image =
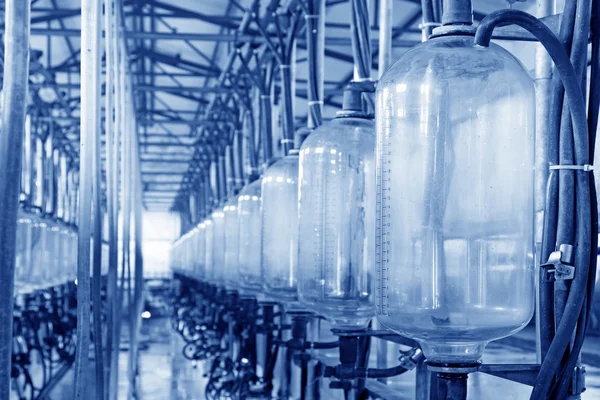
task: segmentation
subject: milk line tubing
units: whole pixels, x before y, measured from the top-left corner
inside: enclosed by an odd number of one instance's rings
[[[260,93],[259,129],[260,135],[258,139],[262,146],[255,148],[255,155],[249,158],[253,169],[257,163],[259,148],[263,150],[263,165],[269,165],[274,161],[272,151],[272,115],[274,74],[276,65],[279,61],[272,51],[274,49],[280,49],[282,38],[284,43],[293,43],[297,35],[304,29],[307,33],[307,50],[316,63],[309,63],[309,88],[308,92],[310,115],[308,120],[310,129],[319,126],[322,121],[323,93],[324,27],[325,0],[297,0],[289,2],[284,8],[281,4],[281,0],[270,0],[262,17],[258,16],[259,2],[255,0],[244,12],[237,34],[245,33],[250,26],[255,24],[260,34],[261,29],[267,30],[272,25],[281,31],[284,26],[284,20],[295,21],[297,28],[292,38],[289,33],[284,38],[278,33],[277,40],[280,44],[275,43],[272,36],[266,36],[265,42],[261,44],[250,43],[248,51],[255,54],[245,54],[242,60],[240,56],[244,45],[240,43],[235,44],[219,77],[218,84],[223,89],[229,79],[236,74],[232,74],[235,58],[240,60],[238,74],[250,79]],[[220,95],[216,95],[206,108],[205,115],[207,119],[213,118],[214,110],[221,103],[228,104],[232,97],[232,93],[228,93],[223,101],[218,101]],[[288,112],[283,111],[284,119],[288,127],[293,126],[293,116]],[[290,147],[294,136],[286,132],[286,138],[282,143],[284,147]],[[251,60],[258,61],[256,70],[249,72]],[[240,94],[233,83],[230,88],[235,94]],[[201,131],[206,128],[202,127],[196,136],[202,136]],[[180,192],[178,199],[188,195]],[[184,203],[179,199],[176,203],[180,206]],[[262,84],[257,82],[258,77],[262,77]],[[277,50],[280,60],[283,53]],[[198,145],[194,152],[200,152]],[[193,167],[187,173],[193,174]],[[282,84],[282,91],[287,90]],[[303,10],[305,18],[301,18]],[[290,81],[287,87],[291,87]]]

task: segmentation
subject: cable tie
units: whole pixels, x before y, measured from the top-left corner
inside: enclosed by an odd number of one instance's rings
[[[427,27],[441,27],[442,25],[441,23],[437,22],[423,22],[418,25],[419,30]]]
[[[306,19],[318,19],[319,17],[319,15],[311,14],[305,14],[304,17]]]
[[[586,165],[550,165],[549,168],[551,170],[576,170],[580,171],[589,172],[594,170],[594,166],[589,164],[584,164]]]
[[[308,101],[308,106],[318,105],[322,105],[324,104],[322,100],[316,100],[314,101]]]
[[[283,138],[285,139],[281,139],[281,143],[283,144],[290,143],[294,143],[294,140],[293,139]]]
[[[271,99],[271,95],[260,95],[260,98],[263,99]]]
[[[284,68],[289,69],[290,67],[290,65],[288,64],[280,64],[279,67],[280,69]]]

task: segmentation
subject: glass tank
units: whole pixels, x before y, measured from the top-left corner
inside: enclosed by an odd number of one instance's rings
[[[76,277],[76,262],[74,266],[73,264],[74,257],[73,259],[72,253],[76,253],[76,248],[71,247],[71,234],[72,232],[70,228],[64,225],[63,225],[60,232],[61,260],[61,269],[60,274],[63,282],[74,281]]]
[[[262,288],[261,273],[261,210],[261,180],[259,179],[244,187],[238,198],[239,242],[238,272],[241,282],[242,287],[252,291],[258,291]]]
[[[322,125],[309,135],[300,149],[299,174],[299,218],[298,293],[301,301],[306,307],[330,320],[335,329],[365,329],[375,314],[375,305],[371,289],[372,283],[371,273],[374,269],[375,195],[375,133],[373,120],[346,116],[342,113],[335,119]]]
[[[212,268],[212,274],[213,282],[218,285],[224,285],[225,273],[224,274],[225,256],[225,231],[224,214],[223,209],[219,208],[211,214],[212,224],[213,222],[212,231],[212,250],[213,252],[212,257],[213,261]]]
[[[51,263],[52,257],[50,256],[51,248],[50,250],[51,241],[49,237],[51,234],[50,227],[48,224],[48,220],[42,217],[39,217],[32,227],[32,264],[30,272],[30,278],[32,285],[35,289],[41,289],[50,286],[51,274]]]
[[[227,203],[223,209],[224,217],[225,243],[224,268],[224,282],[228,288],[233,289],[239,288],[238,264],[239,246],[239,235],[238,212],[237,208],[238,198],[237,196],[233,196]]]
[[[54,286],[63,283],[61,275],[61,258],[62,260],[61,251],[61,239],[60,228],[56,220],[48,220],[48,226],[49,230],[48,235],[48,253],[49,257],[48,262],[49,277],[48,282],[48,286]]]
[[[196,233],[194,237],[195,255],[195,268],[194,275],[196,279],[200,280],[204,278],[205,272],[205,229],[206,228],[204,223],[199,223],[196,228]]]
[[[193,270],[192,265],[192,258],[191,245],[190,247],[191,242],[190,238],[193,233],[193,229],[182,236],[182,264],[183,272],[187,278],[191,276],[191,271]]]
[[[21,294],[28,293],[32,290],[30,277],[31,273],[32,257],[32,238],[34,222],[34,216],[20,209],[18,215],[17,225],[16,248],[15,279],[15,294]]]
[[[419,341],[429,361],[453,363],[478,361],[487,342],[513,334],[523,328],[531,319],[534,308],[533,213],[534,136],[535,102],[533,81],[519,61],[501,47],[477,48],[470,36],[447,36],[433,39],[406,52],[384,75],[378,84],[376,99],[377,172],[376,289],[378,320],[390,329]]]
[[[72,228],[69,231],[69,236],[68,240],[69,244],[69,250],[68,254],[70,254],[70,268],[71,280],[74,281],[77,279],[78,259],[78,233],[76,229]]]
[[[204,222],[205,228],[205,245],[204,268],[205,268],[204,279],[205,281],[210,282],[213,280],[213,265],[214,261],[213,259],[214,225],[211,219],[207,218]]]
[[[262,220],[261,269],[264,288],[269,295],[284,301],[294,301],[297,297],[297,287],[298,229],[298,152],[293,150],[289,155],[279,160],[266,170],[262,180],[262,206],[261,210]]]

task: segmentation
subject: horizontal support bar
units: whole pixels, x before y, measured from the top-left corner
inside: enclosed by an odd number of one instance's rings
[[[138,91],[147,91],[154,92],[158,91],[174,93],[186,92],[193,93],[228,93],[232,91],[226,88],[214,87],[190,86],[162,86],[142,85],[138,85],[134,87]]]

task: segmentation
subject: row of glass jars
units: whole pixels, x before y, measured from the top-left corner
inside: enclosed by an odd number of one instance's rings
[[[77,260],[77,233],[73,227],[53,218],[45,216],[37,212],[20,209],[18,215],[16,245],[15,288],[15,294],[24,294],[76,280]]]
[[[343,113],[311,133],[298,153],[291,153],[267,169],[260,182],[247,186],[242,193],[177,242],[174,251],[175,266],[202,279],[232,288],[260,288],[291,308],[299,300],[303,306],[322,315],[341,328],[363,328],[373,316],[394,331],[420,341],[427,360],[446,363],[478,361],[487,342],[512,334],[528,324],[534,310],[533,193],[535,94],[533,80],[514,56],[498,46],[474,47],[473,38],[464,32],[441,35],[407,52],[379,81],[376,98],[376,127],[358,112]]]

